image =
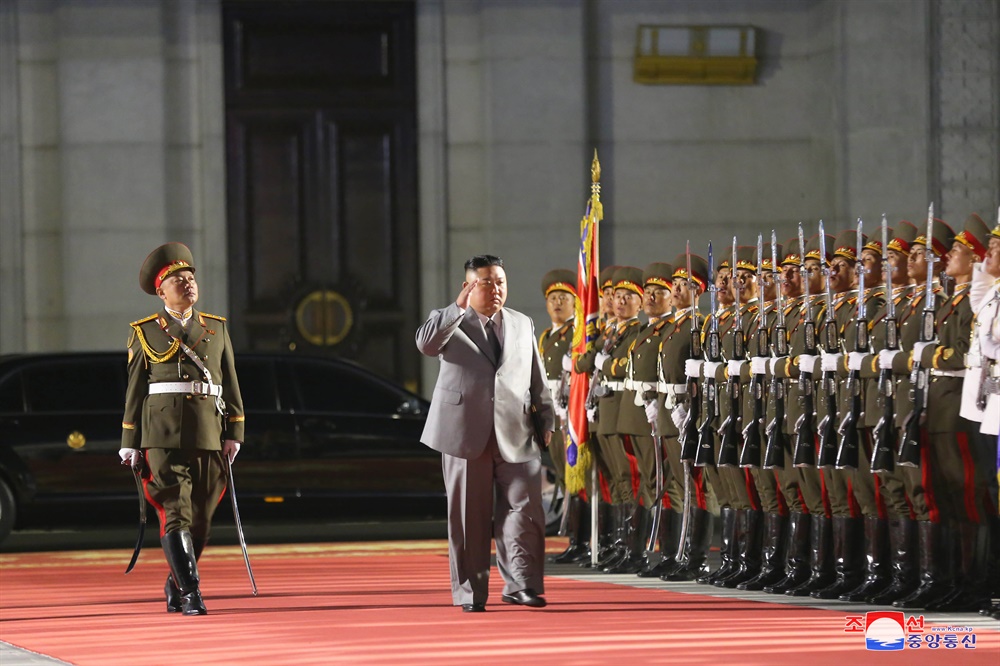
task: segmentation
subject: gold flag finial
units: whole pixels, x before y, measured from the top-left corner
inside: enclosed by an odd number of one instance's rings
[[[601,171],[600,163],[599,162],[596,148],[595,147],[591,168],[592,182],[597,183],[600,181]]]

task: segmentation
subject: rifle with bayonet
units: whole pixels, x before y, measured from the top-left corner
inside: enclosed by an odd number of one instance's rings
[[[833,467],[835,463],[838,449],[836,416],[838,411],[837,390],[837,376],[835,371],[823,371],[821,378],[827,409],[824,418],[819,425],[819,445],[818,466],[822,468]],[[820,259],[825,283],[825,318],[823,330],[823,348],[826,354],[839,354],[839,334],[836,323],[832,292],[830,283],[831,271],[826,256],[826,241],[822,219],[819,224]]]
[[[717,464],[721,467],[734,467],[738,465],[739,451],[739,443],[741,439],[740,418],[742,403],[739,373],[735,376],[729,375],[726,388],[730,403],[729,413],[720,428],[721,439]],[[746,355],[740,298],[741,291],[738,286],[736,276],[737,254],[737,239],[734,235],[733,240],[730,282],[735,300],[735,311],[733,327],[733,352],[730,360],[745,361]]]
[[[926,412],[930,374],[929,369],[923,366],[918,355],[914,353],[910,380],[911,384],[912,410],[904,421],[898,455],[898,464],[907,467],[920,467],[920,424]],[[936,340],[936,299],[933,289],[933,272],[934,264],[937,260],[933,250],[933,202],[928,209],[927,230],[925,245],[925,259],[927,270],[923,309],[919,337],[920,342],[932,342]]]
[[[842,420],[838,429],[841,439],[835,462],[836,469],[857,469],[859,461],[859,437],[858,426],[861,421],[863,408],[860,370],[850,369],[846,386],[850,401],[850,407]],[[863,240],[863,222],[859,217],[857,225],[857,242],[855,267],[858,284],[857,307],[855,322],[855,352],[868,353],[870,349],[865,297],[866,271],[862,260]]]
[[[678,441],[681,447],[681,460],[686,463],[692,462],[695,458],[698,439],[698,422],[700,411],[700,395],[698,378],[688,377],[686,382],[689,401],[688,411],[679,433]],[[702,355],[702,346],[700,324],[698,313],[698,300],[692,270],[690,248],[689,241],[686,246],[686,264],[691,303],[690,359],[699,359]]]
[[[882,369],[879,376],[879,389],[882,411],[874,432],[874,448],[871,461],[871,472],[894,472],[894,434],[895,402],[894,397],[895,387],[891,369]],[[892,269],[888,260],[888,236],[886,215],[882,215],[882,265],[885,271],[886,292],[887,296],[885,324],[886,336],[886,349],[899,350],[898,326],[892,282]]]
[[[816,467],[816,457],[815,395],[812,371],[804,371],[800,367],[798,380],[799,397],[802,407],[802,411],[794,427],[795,437],[793,453],[793,467]],[[817,350],[815,323],[811,297],[809,276],[806,272],[804,259],[806,252],[803,228],[800,222],[798,229],[799,244],[803,259],[801,270],[803,275],[805,315],[803,324],[804,342],[804,356],[816,356]]]
[[[716,424],[719,415],[718,392],[714,372],[705,372],[702,390],[705,400],[705,410],[698,433],[698,441],[694,464],[698,467],[704,467],[714,463]],[[713,257],[712,242],[708,243],[708,258],[709,274],[708,285],[710,301],[709,327],[704,348],[705,362],[716,364],[721,362],[720,338],[718,328],[717,297],[718,289],[715,283],[715,272],[713,266]]]
[[[767,441],[763,463],[765,469],[783,468],[785,459],[784,453],[786,437],[783,430],[783,425],[785,418],[785,384],[773,371],[768,393],[775,405],[774,418],[766,425],[765,434]],[[776,314],[772,345],[773,356],[777,358],[788,356],[788,341],[785,323],[784,302],[780,284],[778,282],[778,262],[776,233],[772,229],[771,240],[772,266],[772,278],[775,282],[777,290],[776,301]]]
[[[742,433],[744,443],[740,456],[740,467],[758,468],[761,461],[761,434],[760,430],[765,414],[765,407],[763,397],[763,375],[754,374],[751,380],[750,389],[753,402],[753,413],[752,418],[745,426]],[[768,334],[764,312],[763,302],[761,303],[756,316],[756,356],[764,356],[767,352],[768,346]],[[757,250],[757,283],[763,300],[763,244],[762,235],[758,233]],[[776,289],[778,282],[774,282]]]

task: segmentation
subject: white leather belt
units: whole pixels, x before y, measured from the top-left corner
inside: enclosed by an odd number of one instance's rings
[[[633,390],[637,392],[658,391],[657,382],[645,382],[626,379],[624,383],[626,389]]]
[[[931,369],[930,371],[931,377],[964,377],[966,372],[964,369],[960,370],[945,370]]]
[[[602,385],[614,391],[620,391],[624,390],[624,382],[610,381],[603,381]]]
[[[202,395],[217,397],[222,396],[222,386],[200,381],[194,381],[190,382],[158,382],[149,384],[149,395],[173,393],[179,394]]]
[[[666,394],[664,405],[667,410],[673,410],[677,405],[678,397],[687,394],[687,384],[672,384],[657,382],[657,391]]]

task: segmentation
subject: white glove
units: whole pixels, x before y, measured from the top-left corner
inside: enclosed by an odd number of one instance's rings
[[[227,457],[230,463],[234,462],[236,457],[240,450],[241,446],[241,442],[232,439],[228,439],[223,441],[222,451],[223,455]]]
[[[126,448],[124,447],[120,449],[119,453],[122,465],[130,465],[131,467],[135,467],[139,466],[142,455],[140,449]]]
[[[562,357],[562,370],[566,372],[571,372],[573,368],[572,358],[570,354],[567,354]]]
[[[797,359],[798,368],[800,373],[811,373],[814,371],[816,358],[814,355],[800,354]]]
[[[605,363],[610,357],[606,354],[602,352],[598,352],[595,357],[595,368],[600,371],[603,371],[603,367]]]
[[[771,357],[769,360],[769,370],[770,374],[774,375],[776,371],[776,368],[779,362],[784,362],[787,357]]]
[[[742,365],[746,363],[745,361],[737,360],[729,360],[728,363],[728,371],[729,377],[734,378],[738,378],[740,377]]]
[[[893,359],[897,354],[901,353],[900,350],[883,349],[879,351],[878,358],[878,365],[881,370],[892,370],[893,363]]]
[[[836,353],[837,354],[824,353],[821,357],[821,367],[823,372],[835,372],[839,369],[839,365],[842,358],[842,354]]]
[[[568,407],[561,406],[558,402],[554,402],[554,409],[556,414],[564,423],[568,421]]]
[[[848,369],[854,371],[861,371],[864,359],[867,355],[862,352],[850,352],[848,355]]]
[[[709,378],[715,378],[717,374],[718,368],[721,367],[722,363],[716,362],[705,362],[703,367],[703,371],[704,377]]]
[[[587,411],[587,416],[588,422],[593,423],[597,421],[597,410],[596,406],[591,408],[587,408],[586,413]]]
[[[683,405],[679,404],[671,411],[670,416],[672,421],[677,429],[680,430],[683,426],[687,415],[687,411]]]
[[[751,373],[755,375],[763,375],[767,373],[768,365],[770,358],[768,357],[759,357],[755,356],[750,359],[751,367]]]
[[[685,373],[687,377],[696,379],[701,377],[701,368],[704,362],[698,359],[687,359],[685,362]]]
[[[655,425],[657,421],[659,408],[659,399],[645,403],[644,408],[648,424],[649,423]]]
[[[914,344],[913,355],[913,359],[917,362],[919,362],[923,355],[923,351],[926,347],[931,346],[936,346],[936,342],[919,342],[919,341]]]

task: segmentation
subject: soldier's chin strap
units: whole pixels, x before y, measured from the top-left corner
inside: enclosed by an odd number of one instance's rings
[[[182,351],[186,354],[199,369],[203,373],[205,380],[210,386],[214,386],[211,373],[202,360],[196,353],[182,341],[169,333],[167,333],[180,347]],[[215,399],[215,405],[217,410],[220,415],[225,415],[225,403],[222,396],[221,386],[219,394]]]

